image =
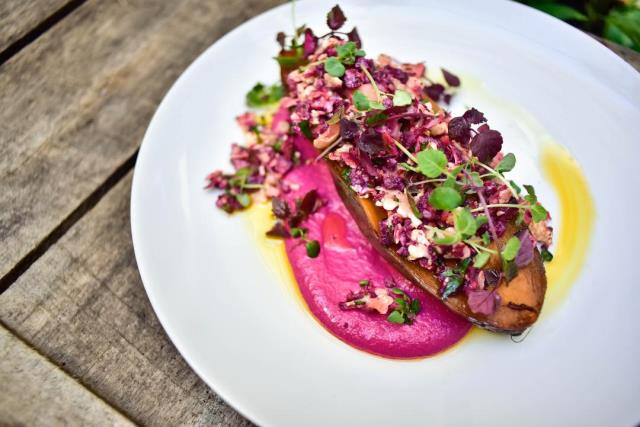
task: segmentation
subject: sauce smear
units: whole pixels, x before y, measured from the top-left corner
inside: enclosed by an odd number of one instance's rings
[[[299,167],[290,173],[285,180],[300,187],[286,196],[289,202],[315,188],[325,204],[321,209],[309,217],[302,226],[308,230],[308,237],[319,241],[321,245],[320,255],[316,258],[309,258],[299,239],[289,239],[285,242],[286,252],[301,293],[310,311],[321,324],[334,335],[350,345],[365,351],[386,357],[401,358],[413,358],[429,356],[445,350],[463,338],[472,326],[467,321],[449,310],[437,299],[407,280],[382,258],[361,233],[336,191],[328,168],[322,162]],[[388,322],[385,315],[354,310],[342,310],[339,305],[351,290],[358,293],[360,280],[368,280],[373,288],[383,287],[391,280],[411,297],[421,300],[422,310],[412,325],[399,325]]]

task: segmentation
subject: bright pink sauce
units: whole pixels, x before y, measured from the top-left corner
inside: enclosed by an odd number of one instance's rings
[[[382,258],[361,233],[337,193],[328,168],[322,162],[297,168],[287,176],[287,181],[298,184],[300,188],[286,197],[292,200],[315,188],[326,204],[303,224],[308,230],[309,238],[318,240],[321,244],[321,254],[315,259],[307,257],[304,246],[297,240],[290,239],[286,241],[286,251],[302,295],[314,316],[333,334],[350,345],[365,351],[383,356],[397,358],[412,358],[429,356],[444,350],[462,339],[471,327],[469,323],[446,308],[440,301],[411,283],[398,273]],[[368,279],[373,287],[382,287],[389,278],[412,297],[420,300],[422,309],[413,325],[399,325],[388,322],[385,315],[354,310],[341,310],[339,305],[350,291],[359,291],[359,280]]]

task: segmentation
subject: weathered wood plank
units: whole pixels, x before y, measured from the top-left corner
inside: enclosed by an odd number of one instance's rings
[[[62,8],[70,0],[3,0],[0,4],[0,51],[4,51],[7,47],[30,31],[39,24]]]
[[[0,325],[0,382],[2,389],[0,396],[0,425],[58,426],[73,425],[116,426],[133,426],[130,421],[65,373],[14,336]]]
[[[89,0],[0,68],[0,236],[4,249],[0,254],[0,279],[28,254],[119,166],[134,154],[152,114],[167,89],[188,64],[205,48],[236,25],[283,0],[185,0],[178,2],[153,0],[99,1]]]
[[[131,241],[129,219],[129,203],[131,178],[130,174],[116,186],[84,217],[77,223],[0,297],[0,320],[11,330],[110,404],[136,422],[154,425],[249,425],[246,421],[212,392],[192,371],[179,355],[164,333],[148,301],[137,271]]]

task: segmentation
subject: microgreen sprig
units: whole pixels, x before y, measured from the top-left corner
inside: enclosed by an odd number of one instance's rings
[[[401,324],[412,324],[422,308],[419,300],[412,298],[401,289],[397,287],[391,288],[391,292],[397,296],[394,301],[395,303],[395,309],[388,315],[387,320],[392,323]]]

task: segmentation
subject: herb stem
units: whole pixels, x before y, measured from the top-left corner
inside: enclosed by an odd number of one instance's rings
[[[477,190],[478,197],[483,207],[484,212],[487,218],[488,224],[492,236],[497,246],[498,237],[497,232],[488,208],[487,207],[486,198],[485,200],[482,188]]]
[[[514,197],[514,198],[518,199],[518,195],[514,188],[512,187],[511,183],[507,180],[499,173],[495,170],[489,166],[483,163],[478,161],[477,164],[485,169],[490,172],[495,177],[502,181],[509,189]]]
[[[415,163],[418,164],[418,161],[416,157],[409,151],[398,141],[392,138],[393,141],[398,148],[411,160]]]
[[[374,88],[377,98],[377,100],[380,104],[382,101],[381,96],[381,92],[375,81],[372,76],[369,72],[364,65],[361,64],[360,69],[364,72],[368,79],[371,83]]]
[[[471,211],[472,213],[477,212],[483,211],[487,208],[509,208],[526,209],[529,207],[524,205],[518,204],[510,204],[498,203],[496,204],[491,204],[472,209]]]
[[[419,181],[413,182],[408,184],[408,186],[415,186],[424,184],[428,183],[439,182],[444,182],[447,180],[444,178],[436,178],[434,179],[430,179]]]
[[[247,189],[260,189],[264,188],[264,185],[262,184],[246,184],[242,185],[242,188]]]
[[[310,67],[322,64],[327,60],[321,60],[319,61],[315,61],[299,67],[299,70],[303,72],[310,68]]]
[[[342,138],[340,136],[336,141],[331,144],[324,150],[315,158],[315,161],[319,161],[321,159],[329,153],[341,142],[342,142]]]
[[[483,251],[492,254],[497,254],[497,251],[488,248],[484,246],[478,244],[468,239],[463,241],[464,242],[478,251]]]

